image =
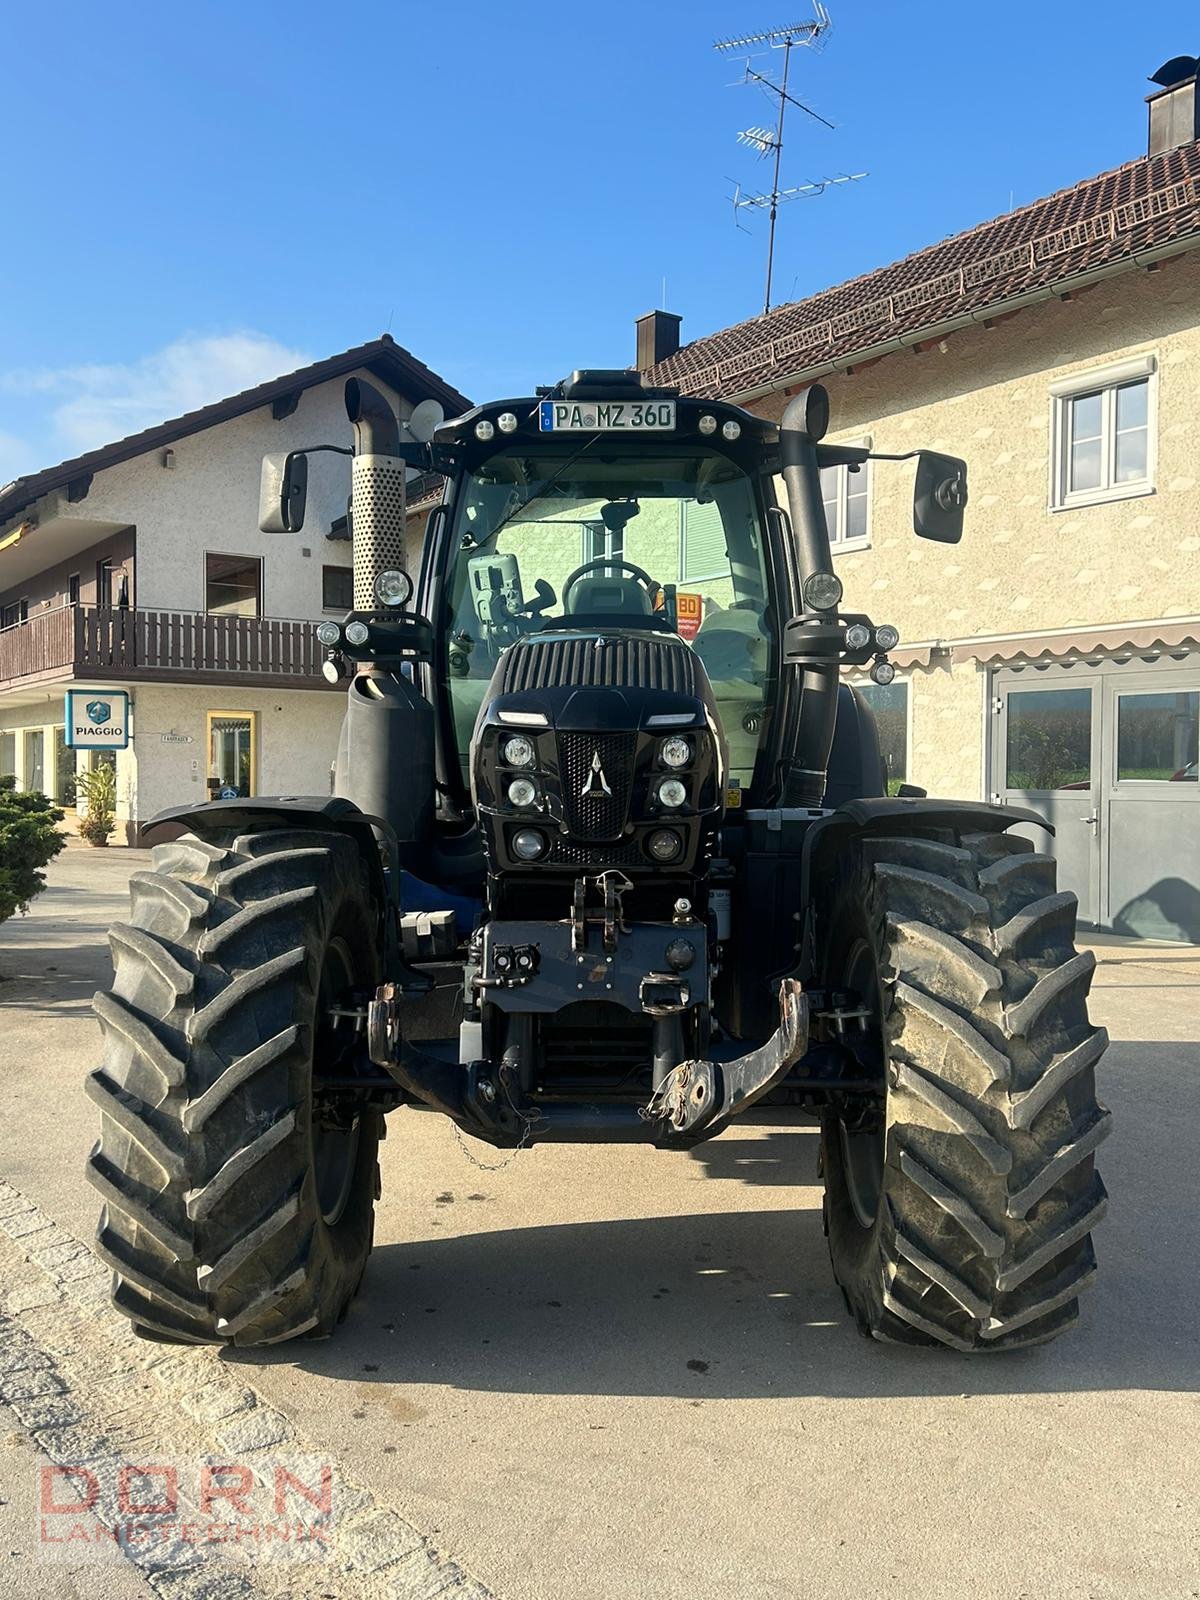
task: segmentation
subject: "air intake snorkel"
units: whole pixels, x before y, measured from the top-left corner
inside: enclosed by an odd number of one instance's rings
[[[354,610],[369,612],[377,608],[375,582],[381,572],[392,570],[407,571],[405,482],[407,469],[399,454],[401,442],[399,422],[388,400],[367,381],[350,377],[345,386],[345,405],[356,438],[352,469],[352,515],[354,590]]]
[[[828,427],[829,407],[827,392],[819,385],[813,385],[789,401],[780,423],[780,458],[802,589],[814,574],[832,574],[832,558],[821,490],[817,445]],[[830,651],[828,663],[807,658],[801,668],[801,701],[791,760],[784,779],[783,805],[818,808],[823,802],[836,717],[838,682],[838,655],[835,647]],[[797,633],[802,640],[805,623],[820,624],[825,618],[806,604]],[[808,649],[818,646],[817,627]]]

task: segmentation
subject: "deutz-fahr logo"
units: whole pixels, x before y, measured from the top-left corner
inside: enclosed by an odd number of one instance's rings
[[[598,749],[593,754],[591,765],[587,778],[580,792],[581,797],[611,796],[612,792],[604,773]]]
[[[110,721],[112,712],[111,704],[106,701],[97,699],[86,703],[85,709],[90,722],[94,724],[105,724]]]

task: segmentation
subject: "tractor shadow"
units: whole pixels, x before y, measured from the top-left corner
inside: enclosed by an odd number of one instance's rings
[[[1080,1323],[1052,1346],[980,1357],[870,1343],[854,1331],[831,1273],[822,1233],[814,1135],[772,1122],[761,1139],[728,1136],[685,1157],[678,1197],[698,1213],[615,1220],[549,1221],[569,1203],[573,1174],[569,1150],[541,1148],[531,1158],[546,1166],[524,1211],[532,1214],[530,1226],[489,1228],[490,1206],[505,1180],[479,1175],[478,1190],[439,1197],[445,1234],[381,1246],[371,1258],[359,1299],[333,1341],[228,1356],[234,1362],[293,1365],[327,1378],[394,1386],[429,1384],[496,1393],[682,1397],[695,1401],[812,1396],[868,1398],[985,1396],[1109,1390],[1194,1391],[1200,1366],[1194,1286],[1200,1280],[1194,1131],[1200,1110],[1200,1052],[1193,1045],[1114,1044],[1100,1092],[1115,1110],[1117,1128],[1100,1161],[1115,1203],[1097,1235],[1100,1284],[1082,1298]],[[766,1186],[772,1209],[754,1205]]]

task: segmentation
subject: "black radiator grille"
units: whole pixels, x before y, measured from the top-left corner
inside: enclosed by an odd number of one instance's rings
[[[549,859],[552,863],[570,867],[613,868],[644,865],[645,859],[636,843],[616,843],[584,844],[556,838],[552,844]]]
[[[629,814],[637,737],[636,733],[600,733],[560,732],[557,737],[558,760],[565,820],[571,835],[579,841],[615,840],[621,836]]]
[[[642,687],[695,696],[697,683],[695,662],[691,650],[678,641],[653,638],[603,638],[585,637],[522,642],[508,649],[499,665],[497,692],[506,694],[532,689],[570,687]]]

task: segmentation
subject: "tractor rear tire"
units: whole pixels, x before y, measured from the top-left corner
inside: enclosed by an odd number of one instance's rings
[[[843,857],[830,903],[827,983],[856,991],[873,1015],[860,1058],[886,1081],[885,1101],[872,1117],[829,1111],[822,1123],[826,1231],[835,1274],[860,1332],[880,1340],[972,1351],[1009,1349],[1048,1341],[1076,1321],[1078,1297],[1096,1273],[1090,1231],[1106,1211],[1105,1189],[1094,1169],[1094,1152],[1110,1130],[1110,1113],[1096,1101],[1094,1074],[1108,1035],[1089,1023],[1085,1001],[1096,961],[1074,947],[1076,896],[1056,891],[1055,860],[1014,835],[933,833],[863,839]]]
[[[112,928],[115,983],[94,1000],[105,1043],[104,1064],[89,1077],[88,1092],[101,1110],[101,1136],[88,1161],[88,1177],[104,1197],[96,1251],[114,1269],[113,1302],[145,1336],[169,1341],[262,1344],[332,1332],[357,1288],[371,1247],[381,1118],[373,1110],[344,1119],[340,1131],[314,1102],[322,1071],[333,1071],[353,1037],[355,1022],[331,1014],[348,989],[372,989],[377,981],[377,911],[356,844],[333,831],[266,830],[237,836],[227,848],[189,836],[154,849],[151,870],[132,875],[132,921]]]

